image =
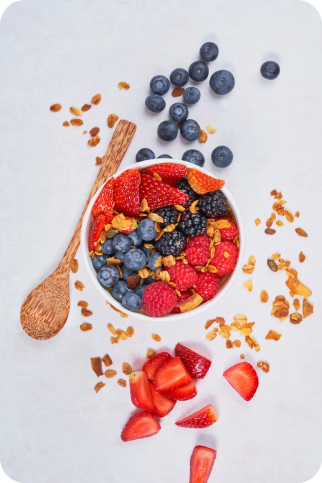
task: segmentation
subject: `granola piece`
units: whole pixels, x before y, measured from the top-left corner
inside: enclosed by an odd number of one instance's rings
[[[299,236],[304,237],[308,237],[308,234],[301,228],[296,228],[295,231]]]
[[[240,358],[243,359],[245,358],[245,355],[244,354],[240,354]]]
[[[93,96],[91,100],[91,103],[95,105],[98,105],[101,101],[102,97],[101,94],[97,94]]]
[[[71,270],[73,273],[77,273],[79,266],[79,264],[77,259],[73,259],[71,263]]]
[[[299,299],[294,299],[294,300],[292,304],[295,309],[296,310],[298,311],[300,309],[301,305]]]
[[[260,225],[261,221],[258,217],[256,220],[255,218],[255,224],[256,226]]]
[[[292,268],[290,268],[286,270],[286,273],[288,277],[294,278],[296,279],[298,275],[298,272],[294,269]]]
[[[227,339],[229,339],[231,334],[232,333],[222,330],[221,329],[218,333],[218,335],[219,335],[224,338]]]
[[[86,308],[82,308],[81,311],[81,315],[85,317],[89,317],[94,314],[93,313],[93,312],[89,310]]]
[[[101,359],[105,366],[106,367],[108,367],[112,365],[113,363],[111,357],[107,354]]]
[[[273,235],[277,232],[276,231],[275,229],[267,228],[266,227],[265,232],[267,235]]]
[[[121,82],[119,82],[118,85],[119,88],[122,89],[128,90],[130,87],[131,86],[127,83],[123,81]]]
[[[112,345],[114,344],[118,344],[119,342],[119,337],[110,337],[110,341]]]
[[[146,355],[148,359],[154,357],[156,355],[156,351],[154,350],[147,350],[147,354]]]
[[[116,382],[122,387],[126,387],[127,384],[125,380],[124,379],[120,379]]]
[[[76,281],[74,285],[77,290],[82,291],[84,291],[82,290],[86,287],[85,286],[82,282],[78,281]]]
[[[233,317],[233,320],[236,322],[242,323],[246,323],[247,322],[247,318],[246,316],[242,314],[238,314]]]
[[[89,108],[90,110],[92,106],[88,104],[84,104],[81,109],[84,113],[85,112],[89,110]]]
[[[295,217],[298,218],[299,218],[300,214],[300,212],[298,211],[296,212],[295,213]]]
[[[80,330],[84,332],[86,332],[92,330],[92,324],[88,323],[84,323],[80,325]]]
[[[101,139],[99,136],[95,136],[90,139],[89,139],[87,143],[90,147],[94,147],[98,145]]]
[[[102,382],[98,382],[94,387],[95,392],[98,393],[105,385],[106,384]]]
[[[81,110],[74,107],[71,107],[70,110],[70,112],[74,115],[81,117],[83,114],[83,112]]]
[[[229,349],[233,348],[234,347],[232,342],[230,342],[232,341],[228,339],[227,341],[226,339],[226,348]]]
[[[273,221],[272,217],[271,217],[269,218],[268,218],[266,222],[266,226],[267,228],[271,228],[273,224],[274,219]]]
[[[303,304],[302,308],[303,312],[303,317],[305,318],[312,314],[314,309],[314,307],[306,298],[303,300]]]
[[[272,253],[271,259],[275,261],[275,260],[279,260],[281,257],[282,256],[278,253],[274,253],[273,255]]]
[[[102,366],[102,362],[100,357],[94,357],[96,358],[91,358],[91,365],[92,369],[99,378],[102,374],[103,376]]]
[[[131,326],[127,328],[126,331],[127,336],[130,338],[134,335],[134,331],[133,326],[132,328]]]
[[[233,341],[233,346],[238,348],[241,347],[241,341],[237,339],[238,340]]]
[[[302,250],[299,255],[299,262],[302,263],[305,261],[306,257],[303,253]]]
[[[201,143],[206,143],[206,142],[208,138],[208,137],[207,133],[203,130],[200,131],[200,137],[199,135],[198,141]]]
[[[116,335],[116,332],[114,327],[110,322],[109,324],[108,322],[107,327],[113,335]]]
[[[297,312],[290,314],[290,322],[293,324],[297,324],[301,323],[303,319],[302,315]]]
[[[266,340],[270,340],[279,341],[282,336],[282,334],[280,334],[277,332],[273,330],[270,330],[267,334],[265,338]]]
[[[131,365],[129,363],[125,362],[122,365],[122,371],[125,375],[129,375],[133,372],[132,369]]]
[[[178,88],[174,88],[172,92],[172,96],[174,97],[178,97],[182,96],[183,93],[185,89],[184,88],[176,87]]]
[[[206,334],[206,339],[208,339],[210,341],[216,338],[217,336],[217,334],[213,331],[211,331]]]
[[[255,268],[255,266],[251,264],[247,264],[242,267],[242,271],[247,274],[252,274]]]
[[[58,103],[56,103],[50,106],[50,111],[54,112],[58,112],[62,109],[62,105]]]
[[[152,334],[151,336],[152,338],[155,342],[159,342],[161,341],[161,337],[160,336],[156,334]]]
[[[216,131],[217,130],[210,125],[207,125],[206,128],[207,131],[210,135],[215,133]]]
[[[263,290],[262,289],[260,296],[260,300],[262,303],[266,303],[269,299],[269,297],[267,291]]]
[[[312,294],[311,290],[303,284],[297,279],[290,277],[289,277],[286,282],[287,287],[294,293],[294,295],[302,296],[307,298],[311,296]]]
[[[278,263],[278,270],[286,270],[290,267],[291,263],[290,261],[285,261],[282,259],[280,259]]]
[[[245,342],[249,345],[250,349],[254,349],[257,353],[260,349],[260,346],[254,338],[249,336],[246,336],[245,338]]]
[[[257,365],[263,372],[268,373],[270,369],[270,365],[266,362],[261,361],[257,363]]]
[[[108,369],[104,374],[106,378],[112,378],[116,376],[117,375],[117,371],[116,370]]]
[[[245,282],[244,281],[243,285],[246,289],[247,287],[247,289],[250,293],[253,289],[253,284],[251,280],[249,280]]]
[[[276,222],[277,227],[278,226],[284,226],[284,223],[282,221],[278,220]]]
[[[210,319],[212,320],[208,320],[205,324],[205,329],[207,330],[215,321],[215,319]]]

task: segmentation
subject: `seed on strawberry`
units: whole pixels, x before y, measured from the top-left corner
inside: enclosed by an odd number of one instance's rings
[[[197,445],[194,449],[190,461],[190,483],[207,483],[209,479],[210,475],[216,459],[217,451],[205,446]]]
[[[218,420],[218,416],[213,406],[210,403],[209,405],[179,421],[178,420],[175,424],[180,427],[191,428],[205,428],[210,426],[214,424]]]
[[[106,223],[110,223],[113,218],[113,204],[114,206],[113,198],[114,178],[111,178],[104,186],[95,202],[94,203],[92,208],[91,213],[94,218],[100,214],[104,214],[106,219]]]
[[[225,181],[211,177],[194,168],[188,168],[187,173],[187,178],[190,185],[193,190],[199,194],[203,194],[217,190],[221,189],[225,185]]]
[[[254,396],[257,390],[259,383],[257,374],[255,370],[251,364],[247,362],[241,362],[231,367],[222,374],[232,387],[239,393],[241,397],[247,401],[250,401]]]
[[[209,257],[209,248],[205,248],[201,246],[193,246],[191,247],[186,249],[185,251],[186,257],[189,263],[193,266],[202,266],[206,265],[207,262]]]
[[[149,380],[153,380],[153,378],[154,374],[158,367],[159,367],[166,362],[171,359],[172,359],[172,356],[167,352],[161,352],[146,361],[143,366],[142,369],[146,374]]]
[[[215,252],[214,256],[211,261],[210,264],[217,268],[217,275],[222,276],[227,274],[231,272],[235,267],[237,263],[238,257],[238,253],[239,253],[238,249],[234,243],[227,241],[225,241],[215,246]]]
[[[175,348],[175,356],[180,357],[190,374],[194,379],[203,379],[206,375],[211,365],[211,361],[207,358],[197,353],[191,349],[178,343]]]
[[[186,168],[185,166],[169,163],[161,163],[163,164],[158,164],[150,166],[146,169],[147,174],[153,176],[153,173],[157,173],[161,178],[163,183],[165,183],[173,187],[186,175]]]
[[[156,417],[152,414],[146,410],[142,410],[137,412],[129,419],[124,428],[121,434],[121,439],[126,442],[138,439],[146,438],[155,435],[162,429]]]
[[[220,278],[217,273],[203,272],[198,272],[198,280],[196,285],[196,291],[203,299],[205,301],[211,300],[216,294],[218,290],[220,283]]]
[[[92,229],[89,236],[89,249],[91,250],[95,250],[95,246],[100,237],[100,236],[104,229],[106,223],[106,219],[104,214],[100,214],[95,218]]]
[[[115,181],[114,188],[114,194],[115,208],[120,212],[128,216],[139,216],[140,205],[139,192],[140,176],[138,168],[134,168],[127,170],[118,176]]]
[[[187,195],[179,190],[153,178],[152,176],[145,174],[141,174],[140,195],[140,200],[146,199],[149,207],[152,211],[165,206],[180,204],[185,203],[188,199]]]

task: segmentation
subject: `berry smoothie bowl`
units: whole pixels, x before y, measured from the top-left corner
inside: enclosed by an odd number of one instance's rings
[[[118,172],[99,189],[89,205],[84,217],[81,234],[81,246],[86,267],[97,289],[107,301],[119,310],[140,319],[165,317],[169,320],[177,320],[198,314],[213,305],[229,290],[241,267],[244,242],[244,232],[241,217],[235,202],[222,180],[216,178],[207,170],[185,161],[153,159],[134,164]]]

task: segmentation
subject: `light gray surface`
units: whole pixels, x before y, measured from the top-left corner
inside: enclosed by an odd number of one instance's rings
[[[23,0],[8,9],[1,21],[0,35],[1,239],[1,361],[0,454],[2,466],[9,476],[23,483],[76,482],[115,483],[188,482],[190,453],[196,443],[214,445],[219,453],[210,482],[225,483],[298,483],[311,479],[321,464],[321,309],[319,294],[321,272],[321,234],[319,208],[321,201],[321,23],[317,12],[306,3],[205,1],[200,5],[193,1],[155,2],[58,1],[45,3]],[[187,145],[180,139],[166,147],[156,139],[156,126],[167,114],[154,116],[143,109],[150,78],[157,73],[169,74],[174,67],[187,66],[196,59],[201,43],[210,39],[219,43],[220,57],[209,69],[230,68],[236,77],[236,88],[229,96],[218,99],[211,94],[207,81],[202,87],[201,103],[191,108],[191,115],[204,127],[211,123],[218,131],[200,148],[207,158],[206,167],[219,175],[209,162],[211,150],[219,144],[228,144],[236,155],[232,167],[220,173],[239,204],[247,234],[246,255],[254,255],[258,262],[253,277],[241,273],[233,288],[212,312],[202,317],[168,325],[161,321],[146,323],[119,318],[96,293],[81,264],[79,273],[70,277],[72,285],[77,278],[87,286],[82,294],[71,287],[71,314],[64,330],[50,342],[35,342],[22,332],[18,318],[21,304],[30,290],[54,269],[68,243],[97,172],[95,157],[104,153],[112,133],[106,126],[106,116],[111,113],[138,123],[138,130],[124,163],[131,164],[139,147],[150,147],[158,154],[167,153],[180,158]],[[88,359],[109,352],[120,375],[123,360],[139,369],[147,348],[172,348],[179,339],[212,356],[213,364],[206,379],[198,383],[199,397],[180,405],[162,422],[162,431],[153,439],[123,444],[118,436],[132,409],[127,390],[118,386],[115,380],[106,380],[106,385],[97,396],[92,389],[97,381]],[[277,321],[269,315],[272,299],[279,294],[289,295],[284,283],[285,273],[273,274],[266,269],[266,257],[277,250],[299,270],[299,277],[312,288],[316,314],[297,326]],[[256,322],[254,336],[262,346],[259,354],[247,349],[226,351],[224,339],[207,342],[203,326],[208,317],[224,316],[228,323],[240,311]],[[260,387],[254,400],[246,404],[221,376],[223,370],[238,361],[242,351],[250,362],[267,359],[272,366],[269,375],[259,372]],[[255,218],[268,219],[273,201],[268,194],[274,188],[281,189],[291,211],[301,210],[300,220],[279,229],[273,238],[254,225]],[[219,412],[219,421],[209,430],[186,430],[175,427],[175,420],[212,401]],[[71,104],[80,107],[99,91],[104,96],[101,104],[84,115],[84,128],[63,128]],[[132,339],[111,347],[106,326],[108,321],[123,329],[132,324],[136,332]],[[271,57],[281,64],[281,76],[275,83],[264,82],[259,75],[260,64]],[[82,334],[78,327],[83,320],[76,305],[79,299],[89,301],[94,331]],[[94,149],[87,147],[82,131],[97,125],[102,129],[102,143]],[[269,328],[284,334],[278,343],[263,340]],[[263,288],[270,293],[269,305],[260,305],[258,295]],[[65,110],[53,115],[48,108],[53,102],[61,102]],[[298,225],[308,231],[309,239],[299,238],[293,231]],[[255,291],[249,294],[241,283],[252,277]],[[131,83],[130,91],[120,91],[116,86],[121,79]],[[309,257],[302,266],[297,261],[301,249]],[[151,340],[151,332],[162,335],[159,346]],[[172,98],[168,92],[166,99],[169,108]]]

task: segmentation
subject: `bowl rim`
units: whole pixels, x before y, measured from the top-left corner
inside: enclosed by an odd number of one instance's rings
[[[147,321],[151,319],[169,321],[176,321],[183,320],[201,313],[208,309],[220,300],[229,291],[236,279],[241,267],[243,261],[245,241],[244,226],[240,212],[233,196],[225,185],[221,190],[226,196],[237,221],[240,237],[239,256],[237,264],[234,270],[226,283],[218,294],[214,298],[190,311],[180,314],[169,314],[163,317],[155,318],[143,314],[139,312],[133,312],[125,308],[122,304],[112,297],[110,293],[99,284],[96,273],[92,265],[91,260],[88,255],[87,235],[89,222],[91,221],[91,210],[94,203],[104,186],[112,177],[116,178],[121,174],[129,169],[137,168],[141,169],[156,164],[162,164],[173,163],[183,165],[189,168],[194,168],[214,178],[214,174],[206,169],[182,160],[163,158],[156,158],[132,164],[119,170],[113,175],[108,178],[96,192],[92,198],[85,212],[81,228],[81,250],[86,269],[97,291],[110,303],[119,310],[138,319]]]

